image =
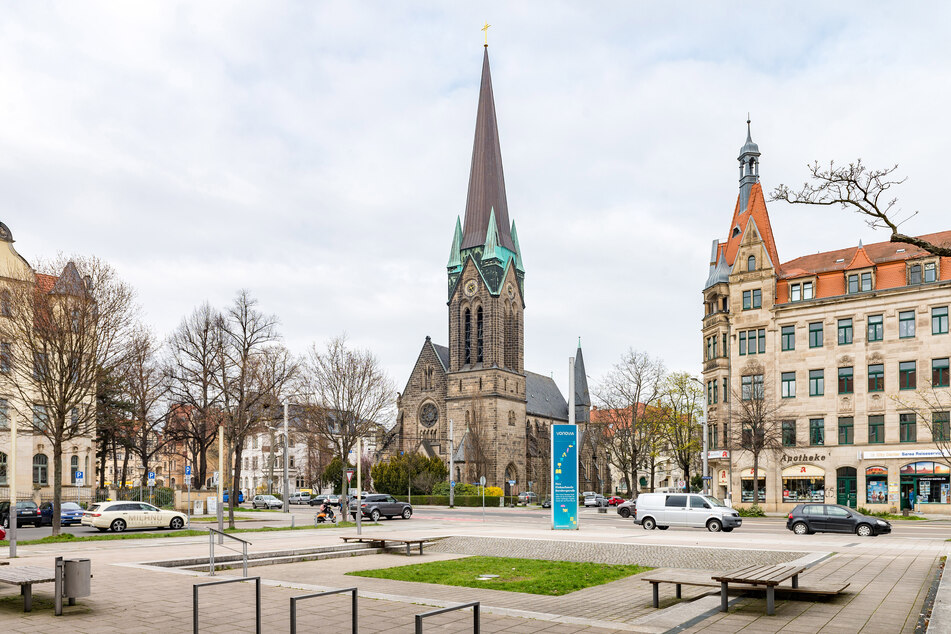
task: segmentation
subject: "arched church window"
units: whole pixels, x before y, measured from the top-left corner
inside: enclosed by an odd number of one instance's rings
[[[484,359],[484,349],[483,340],[484,326],[483,309],[480,305],[477,310],[477,319],[476,317],[477,325],[477,362],[482,363]]]
[[[747,263],[747,267],[748,271],[754,271],[756,268],[756,259],[754,255],[749,255]]]
[[[515,412],[510,410],[509,415],[509,424],[510,426],[514,426],[516,425],[516,421]]]
[[[464,312],[464,364],[471,364],[471,317],[471,311],[467,308]]]

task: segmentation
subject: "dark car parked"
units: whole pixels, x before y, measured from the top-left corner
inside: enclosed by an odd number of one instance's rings
[[[64,526],[74,524],[78,525],[82,519],[84,511],[80,505],[74,502],[62,502],[60,511],[61,525]],[[45,502],[40,505],[41,521],[42,525],[52,526],[53,506],[53,502]]]
[[[855,534],[859,536],[875,536],[892,532],[890,522],[881,519],[864,515],[859,513],[853,509],[838,505],[824,504],[802,504],[797,506],[788,514],[787,528],[798,535],[809,534],[817,532],[835,532]]]
[[[39,509],[34,501],[18,501],[16,504],[17,526],[31,524],[37,527],[41,525],[42,517]],[[0,523],[5,528],[9,528],[10,524],[10,505],[9,501],[4,501],[0,503]]]
[[[327,496],[323,495],[318,495],[310,498],[308,504],[311,506],[320,506],[324,504],[327,500]]]
[[[382,515],[388,519],[399,516],[404,519],[408,519],[412,516],[413,510],[411,505],[407,503],[398,501],[392,496],[387,494],[368,494],[364,500],[361,500],[361,509],[363,516],[369,517],[374,522],[378,520]],[[354,499],[349,506],[350,513],[355,516],[356,510],[356,500]]]

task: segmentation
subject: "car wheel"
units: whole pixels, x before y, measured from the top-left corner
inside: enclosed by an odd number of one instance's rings
[[[792,529],[795,535],[806,535],[809,531],[808,526],[803,522],[798,522],[793,525]]]
[[[376,509],[375,509],[371,511],[370,516],[371,521],[376,522],[378,521],[380,517],[380,512]]]
[[[625,508],[624,508],[619,511],[619,514],[621,517],[626,519],[630,517],[631,513],[629,509]]]
[[[412,510],[408,508],[405,508],[402,513],[402,518],[405,520],[409,520],[412,515]]]
[[[182,529],[184,525],[184,521],[179,517],[175,517],[171,519],[169,526],[172,530],[178,530]]]
[[[867,524],[860,524],[856,529],[856,534],[861,537],[869,537],[872,533],[872,528]]]
[[[116,519],[111,523],[110,527],[113,532],[121,532],[125,531],[127,526],[125,521],[121,519]]]
[[[654,530],[656,527],[656,521],[652,518],[648,517],[643,520],[642,525],[645,530]]]
[[[658,530],[666,530],[670,527],[668,526],[657,526]]]
[[[722,523],[718,520],[712,519],[707,522],[707,527],[708,531],[713,532],[720,532],[722,529]]]

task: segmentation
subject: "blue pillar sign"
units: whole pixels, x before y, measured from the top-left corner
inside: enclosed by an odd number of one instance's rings
[[[552,464],[552,529],[578,529],[578,471],[577,426],[568,424],[552,426],[551,454]]]

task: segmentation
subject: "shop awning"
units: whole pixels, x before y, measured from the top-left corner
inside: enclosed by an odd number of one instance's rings
[[[822,468],[812,465],[794,465],[783,469],[782,474],[783,479],[804,479],[825,478],[825,472]]]

